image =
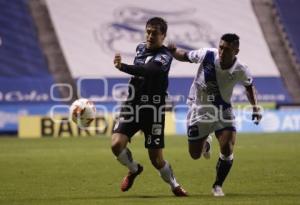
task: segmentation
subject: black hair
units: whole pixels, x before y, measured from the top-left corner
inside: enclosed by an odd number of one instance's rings
[[[232,44],[238,48],[239,46],[239,39],[240,39],[238,35],[234,33],[227,33],[223,35],[222,34],[221,40],[225,41]]]
[[[159,17],[154,17],[152,18],[151,18],[147,21],[146,26],[146,27],[151,25],[152,26],[159,26],[159,28],[161,32],[161,33],[165,35],[167,32],[168,27],[167,23],[163,18]]]

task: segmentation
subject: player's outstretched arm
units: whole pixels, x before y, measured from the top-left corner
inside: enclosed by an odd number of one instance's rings
[[[154,62],[150,62],[146,64],[142,65],[130,65],[123,63],[122,62],[121,55],[118,53],[116,53],[114,59],[114,66],[121,71],[131,75],[138,76],[146,76],[158,74],[158,73],[163,72],[162,65],[159,63]]]
[[[253,120],[255,124],[259,124],[260,120],[262,119],[262,115],[260,111],[260,109],[257,103],[257,99],[254,85],[250,84],[252,85],[246,86],[245,85],[246,91],[246,93],[249,101],[253,108],[252,120]]]
[[[162,69],[160,64],[155,62],[148,62],[147,64],[141,65],[130,65],[122,63],[121,62],[121,66],[119,70],[128,74],[136,76],[149,76],[158,74],[164,71]]]
[[[168,48],[171,53],[176,60],[186,62],[190,62],[187,55],[187,51],[179,49],[178,49],[174,43],[169,43],[168,46]]]

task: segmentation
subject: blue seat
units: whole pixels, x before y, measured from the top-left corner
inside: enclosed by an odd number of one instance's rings
[[[274,0],[275,9],[276,9],[285,32],[286,32],[287,37],[298,63],[300,63],[300,37],[299,39],[300,33],[300,17],[299,15],[300,1],[294,0]]]
[[[50,88],[54,83],[53,77],[49,71],[46,59],[40,46],[36,28],[28,7],[28,0],[0,0],[0,36],[1,40],[0,51],[0,97],[1,95],[0,104],[10,103],[10,104],[25,98],[24,96],[29,95],[35,92],[40,95],[45,94],[49,95]],[[25,101],[30,103],[30,100],[23,100]],[[48,101],[51,101],[50,96]]]

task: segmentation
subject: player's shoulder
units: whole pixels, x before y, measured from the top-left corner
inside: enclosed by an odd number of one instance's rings
[[[164,66],[170,65],[172,61],[173,57],[171,53],[167,47],[163,46],[158,50],[157,51],[155,55],[154,61],[159,62]]]
[[[143,51],[146,49],[146,42],[142,42],[138,44],[136,48],[136,52]]]
[[[218,52],[218,49],[216,48],[202,48],[204,52],[211,52],[215,54],[219,53]]]
[[[215,59],[218,55],[218,49],[214,48],[203,48],[202,53],[203,51],[203,55],[204,57],[208,55],[214,56]]]
[[[191,50],[189,51],[189,55],[193,55],[198,57],[208,55],[206,54],[211,53],[215,55],[215,57],[218,53],[218,50],[215,48],[211,48],[203,47],[205,48],[201,48],[196,50]]]
[[[253,80],[253,78],[250,72],[249,71],[248,66],[244,63],[240,62],[237,58],[236,66],[234,72],[235,74],[236,72],[237,79],[241,82],[242,82],[243,85],[248,86],[252,84]]]
[[[190,61],[196,63],[200,63],[205,59],[205,55],[206,56],[209,54],[213,57],[215,58],[217,56],[218,52],[216,48],[201,48],[197,50],[192,50],[188,51],[187,55]]]
[[[238,59],[237,58],[237,62],[236,69],[237,71],[248,72],[249,68],[248,70],[248,65],[242,62]]]
[[[200,53],[205,54],[208,52],[213,52],[211,53],[217,54],[218,53],[218,49],[216,48],[204,47],[196,50],[192,50],[189,52],[196,52]]]
[[[173,58],[172,54],[171,53],[167,47],[163,46],[157,50],[156,51],[155,55],[155,59],[164,59],[164,61],[168,62],[172,60]]]
[[[173,58],[173,56],[170,51],[166,46],[162,46],[159,50],[158,54],[163,55],[167,55],[168,57]]]

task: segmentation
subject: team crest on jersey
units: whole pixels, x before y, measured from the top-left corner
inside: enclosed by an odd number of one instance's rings
[[[164,54],[160,55],[155,58],[155,61],[157,61],[161,63],[162,63],[162,65],[166,66],[166,64],[167,66],[170,60],[170,57],[168,55]]]

